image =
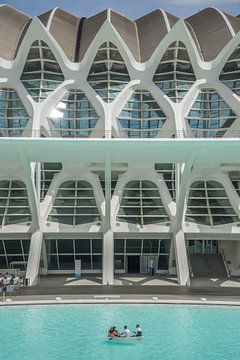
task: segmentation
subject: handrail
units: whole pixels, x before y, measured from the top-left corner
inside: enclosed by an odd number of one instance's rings
[[[224,264],[227,274],[227,275],[230,279],[230,271],[227,261],[225,254],[223,249],[221,247],[221,253]]]

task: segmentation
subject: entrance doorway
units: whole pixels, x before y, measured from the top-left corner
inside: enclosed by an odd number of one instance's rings
[[[132,256],[128,256],[128,273],[140,273],[140,256],[130,255]]]

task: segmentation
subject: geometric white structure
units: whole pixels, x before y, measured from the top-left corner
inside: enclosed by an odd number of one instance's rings
[[[177,274],[181,285],[190,284],[188,248],[194,251],[199,248],[194,244],[215,244],[208,248],[225,254],[225,262],[232,275],[240,275],[240,186],[239,140],[240,135],[239,67],[240,19],[213,8],[206,9],[183,21],[162,10],[157,10],[133,22],[109,9],[88,19],[75,17],[58,8],[33,19],[6,5],[0,6],[0,79],[0,150],[1,154],[0,193],[1,224],[0,231],[0,268],[10,267],[14,261],[27,262],[26,275],[30,285],[36,284],[39,267],[43,273],[73,273],[75,259],[81,259],[83,273],[102,273],[103,284],[113,284],[115,273],[147,272],[146,264],[154,259],[156,274]],[[203,191],[201,196],[195,196],[198,190]],[[19,197],[19,183],[22,193]]]

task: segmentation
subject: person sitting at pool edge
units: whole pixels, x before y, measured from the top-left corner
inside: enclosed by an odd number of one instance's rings
[[[142,336],[142,332],[141,328],[139,324],[137,324],[136,327],[136,331],[134,331],[136,337],[141,337]]]
[[[124,331],[120,334],[124,337],[130,337],[131,336],[130,331],[127,326],[126,324],[124,327]]]

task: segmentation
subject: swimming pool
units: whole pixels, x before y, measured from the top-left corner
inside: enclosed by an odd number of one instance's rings
[[[230,360],[239,359],[240,337],[240,307],[216,307],[145,305],[108,305],[77,305],[15,307],[0,307],[0,359],[17,360],[74,360],[78,359],[95,360],[130,360],[140,359],[149,360],[196,360],[200,359],[217,360],[225,359]],[[126,323],[132,331],[137,323],[140,323],[144,334],[144,342],[135,344],[117,344],[106,340],[106,332],[111,325],[115,325],[121,330]]]

